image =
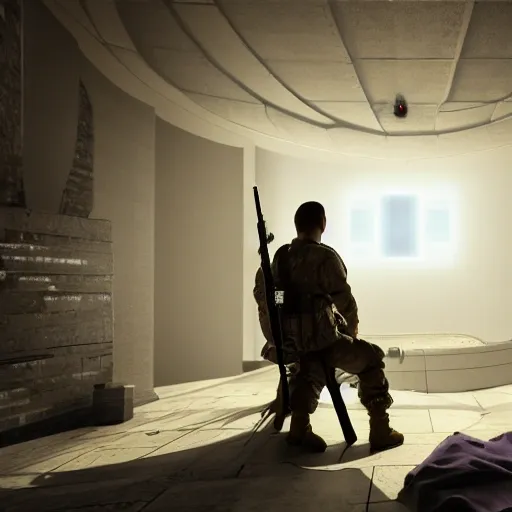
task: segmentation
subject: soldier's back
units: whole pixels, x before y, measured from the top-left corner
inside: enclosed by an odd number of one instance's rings
[[[322,274],[322,269],[328,261],[335,257],[339,257],[333,249],[323,244],[313,242],[294,239],[290,245],[289,256],[291,279],[295,287],[306,293],[324,293],[329,291],[324,289],[325,284],[321,278]]]
[[[301,295],[301,313],[287,315],[284,319],[283,325],[284,343],[286,347],[294,347],[300,353],[313,352],[325,348],[333,343],[338,337],[338,333],[331,303],[325,296],[330,293],[328,286],[329,281],[323,270],[328,262],[338,257],[334,250],[324,245],[313,242],[294,239],[290,245],[287,255],[289,270],[289,276],[294,296]]]

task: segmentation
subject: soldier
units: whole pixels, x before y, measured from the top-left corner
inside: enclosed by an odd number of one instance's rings
[[[272,263],[272,270],[276,286],[294,295],[294,303],[303,305],[300,314],[285,313],[282,321],[285,363],[293,365],[296,370],[290,378],[290,408],[292,413],[290,431],[287,438],[289,444],[301,446],[310,451],[323,452],[327,446],[324,440],[313,432],[310,423],[310,415],[316,410],[321,392],[326,383],[320,356],[331,366],[357,376],[359,380],[359,399],[368,411],[370,422],[370,445],[373,452],[392,448],[403,444],[404,436],[390,427],[387,411],[393,402],[388,390],[389,386],[384,373],[384,353],[380,347],[358,338],[358,308],[347,280],[347,270],[341,258],[335,250],[320,242],[326,227],[326,219],[324,207],[316,202],[306,202],[299,207],[294,218],[297,235],[290,245],[281,247],[277,252]],[[263,274],[260,267],[257,273],[254,294],[257,303],[261,328],[267,341],[262,351],[262,357],[276,364],[276,354],[269,323]]]

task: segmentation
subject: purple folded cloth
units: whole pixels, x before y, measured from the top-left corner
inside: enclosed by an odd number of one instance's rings
[[[443,441],[424,462],[411,471],[405,478],[404,486],[397,499],[413,511],[422,512],[512,512],[512,432],[508,432],[488,441],[483,441],[461,433],[456,433]]]

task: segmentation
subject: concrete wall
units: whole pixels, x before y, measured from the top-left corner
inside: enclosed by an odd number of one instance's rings
[[[271,246],[272,252],[294,236],[293,216],[298,204],[308,200],[318,200],[326,206],[328,220],[325,240],[341,252],[349,269],[349,280],[360,307],[360,333],[365,334],[431,333],[455,333],[468,334],[490,341],[509,340],[512,329],[509,314],[511,299],[509,291],[511,274],[508,260],[512,245],[509,225],[512,212],[509,198],[512,187],[512,177],[509,166],[512,150],[506,149],[455,158],[400,162],[348,159],[345,163],[331,164],[297,159],[264,151],[257,151],[256,180],[261,190],[262,206],[277,240]],[[404,263],[383,266],[365,265],[346,254],[343,244],[347,221],[344,205],[352,192],[361,187],[377,190],[409,188],[417,190],[450,188],[456,192],[458,219],[456,257],[450,266],[408,265]],[[263,342],[258,332],[258,347]]]
[[[104,218],[112,221],[114,264],[114,380],[135,385],[137,402],[153,397],[153,329],[154,231],[154,172],[155,116],[152,108],[134,99],[113,85],[84,58],[72,36],[62,27],[39,1],[25,2],[25,98],[24,119],[25,133],[24,156],[25,165],[24,174],[28,209],[57,213],[73,158],[78,112],[78,85],[80,77],[87,88],[93,106],[95,134],[94,203],[92,218]]]
[[[256,332],[259,332],[259,324],[256,305],[253,296],[253,291],[256,271],[260,265],[260,256],[258,255],[259,241],[257,229],[257,219],[254,199],[253,188],[256,184],[256,169],[255,165],[256,157],[256,148],[246,147],[244,151],[244,258],[244,286],[243,301],[244,305],[243,316],[244,320],[243,353],[243,361],[254,361],[260,359],[260,348],[256,346],[255,341]]]
[[[244,162],[242,149],[224,146],[190,134],[157,119],[156,129],[155,318],[155,386],[239,374],[242,368],[244,271],[243,264],[244,236]]]

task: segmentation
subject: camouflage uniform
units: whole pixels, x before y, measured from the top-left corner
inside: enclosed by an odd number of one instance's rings
[[[285,360],[286,364],[297,364],[300,368],[290,379],[290,407],[293,415],[304,417],[309,425],[309,415],[316,410],[321,392],[326,383],[321,360],[326,361],[329,365],[359,377],[359,395],[361,402],[369,412],[371,425],[373,418],[380,418],[387,422],[386,411],[393,402],[388,392],[389,387],[384,372],[384,352],[377,346],[357,338],[358,318],[358,308],[347,280],[347,270],[341,258],[335,250],[323,244],[294,239],[290,245],[287,255],[290,281],[296,290],[312,298],[311,308],[299,315],[285,315],[282,325]],[[275,348],[272,339],[265,297],[265,286],[262,272],[260,268],[256,275],[254,294],[258,307],[260,325],[267,341],[262,351],[262,357],[276,363]],[[280,284],[279,267],[279,250],[272,264],[272,271],[278,288]]]

